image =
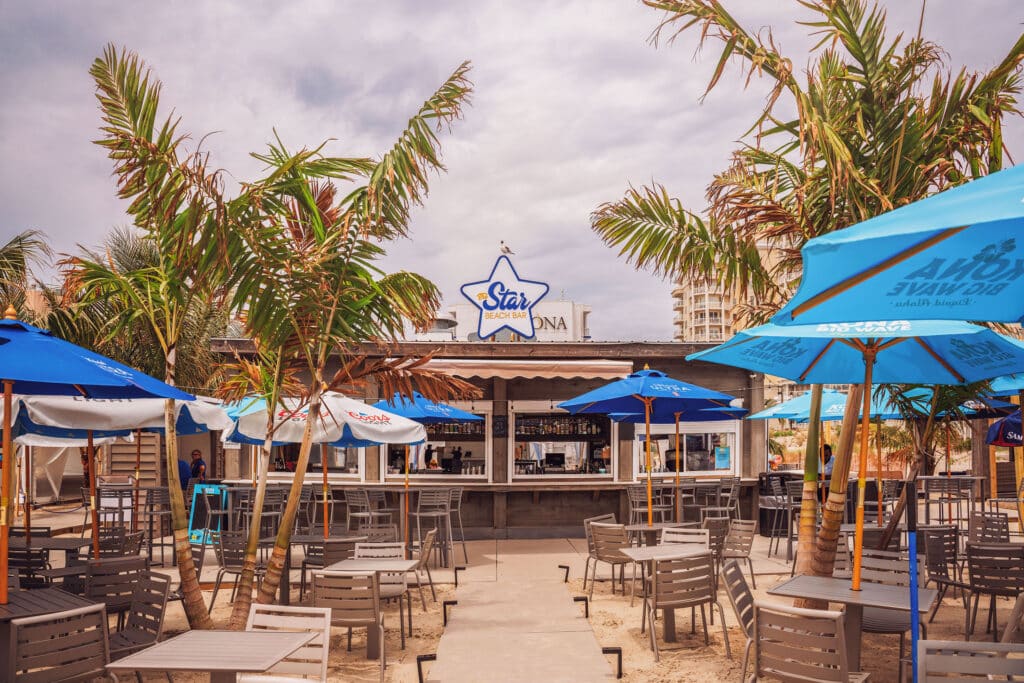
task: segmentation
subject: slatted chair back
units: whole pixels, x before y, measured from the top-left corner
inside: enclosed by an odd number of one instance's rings
[[[329,539],[322,545],[323,561],[325,567],[354,557],[355,545],[354,541],[343,539]]]
[[[372,508],[379,510],[387,507],[387,495],[385,491],[380,489],[369,489],[365,492],[367,493],[367,498]],[[442,490],[447,498],[450,496],[446,489]]]
[[[589,557],[594,557],[594,547],[591,528],[592,523],[616,524],[616,518],[614,514],[608,513],[609,514],[600,515],[584,519],[583,522]]]
[[[833,566],[833,576],[839,571],[844,573],[852,571],[852,558],[849,543],[848,535],[844,533],[839,533],[837,539],[837,546]]]
[[[1018,644],[921,640],[918,643],[918,682],[923,683],[940,683],[1001,680],[1024,681],[1024,654]]]
[[[628,499],[631,507],[646,507],[647,502],[646,493],[646,487],[643,485],[629,485],[627,488]]]
[[[753,544],[756,526],[756,520],[732,520],[729,526],[729,530],[724,542],[723,552],[723,556],[736,558],[741,557],[745,558],[749,556]]]
[[[21,588],[20,576],[18,570],[12,567],[8,567],[8,576],[7,578],[9,591],[16,590]]]
[[[417,555],[418,563],[416,569],[420,571],[429,569],[429,561],[430,555],[434,547],[436,541],[437,529],[432,527],[425,535]]]
[[[350,627],[375,627],[381,622],[379,578],[375,572],[350,572],[316,571],[313,575],[313,604],[318,607],[325,607],[331,609],[331,622],[333,626]]]
[[[148,570],[146,557],[137,556],[135,557],[103,558],[86,562],[85,587],[85,597],[106,604],[108,612],[122,612],[128,609],[131,604],[135,585]]]
[[[972,590],[993,596],[1017,597],[1024,589],[1024,544],[975,544],[969,543],[967,547],[967,563]]]
[[[230,571],[241,571],[244,563],[245,551],[247,540],[247,534],[243,531],[221,531],[212,533],[213,546],[218,563],[220,567]]]
[[[448,489],[427,489],[420,492],[417,499],[417,513],[421,514],[430,513],[434,513],[438,514],[443,513],[447,514],[449,510],[450,500],[450,495]]]
[[[929,579],[953,580],[958,560],[958,548],[959,544],[957,527],[950,525],[940,525],[919,530],[920,536],[924,538],[924,549]]]
[[[710,552],[686,557],[655,560],[652,572],[652,599],[654,609],[692,607],[715,602],[714,564]]]
[[[882,550],[894,552],[901,550],[901,535],[897,532],[892,534],[886,547],[880,549],[880,545],[885,531],[884,527],[870,526],[872,527],[865,526],[863,533],[863,549]]]
[[[280,512],[285,506],[287,495],[287,489],[280,487],[268,487],[265,492],[264,503],[264,510],[270,512]]]
[[[125,626],[111,637],[111,652],[116,657],[127,655],[156,643],[162,636],[167,603],[170,591],[170,578],[157,572],[147,571],[141,574],[134,583],[132,595]]]
[[[11,620],[11,636],[12,654],[3,679],[12,683],[39,683],[89,681],[106,675],[105,667],[109,662],[108,624],[104,605],[98,604],[71,610]]]
[[[271,681],[279,677],[286,677],[290,681],[298,679],[326,682],[330,644],[331,609],[324,607],[285,606],[252,604],[246,626],[246,631],[279,631],[316,633],[316,637],[275,665],[264,674],[256,676],[239,676],[239,683],[247,683],[251,681]]]
[[[115,558],[124,556],[124,550],[126,534],[124,527],[108,526],[97,529],[100,558]]]
[[[861,578],[864,581],[881,584],[906,587],[910,585],[909,556],[906,551],[897,552],[880,550],[873,550],[865,548],[862,555]],[[919,556],[917,565],[919,585],[923,586],[925,579],[924,572],[926,565],[925,559]]]
[[[755,603],[754,610],[755,676],[791,680],[845,683],[851,680],[844,634],[844,616],[841,612],[795,608],[782,605]]]
[[[685,545],[696,546],[705,550],[710,550],[710,533],[708,529],[676,528],[670,527],[662,530],[660,541],[660,545]]]
[[[594,544],[595,556],[598,560],[615,564],[620,564],[629,561],[622,553],[622,549],[630,547],[629,539],[624,525],[612,524],[592,523],[590,526]]]
[[[721,574],[727,596],[733,608],[739,623],[747,637],[752,639],[754,635],[754,602],[752,593],[743,575],[739,565],[735,560],[729,560],[724,563]]]
[[[351,489],[344,492],[344,501],[350,513],[364,513],[369,511],[370,505],[366,489]]]
[[[40,537],[52,537],[52,528],[47,526],[30,526],[28,530],[33,538]],[[26,537],[26,531],[23,526],[11,526],[9,529],[9,537]]]
[[[383,543],[396,542],[398,538],[398,528],[396,524],[376,524],[374,525],[360,525],[357,533],[367,538],[366,542],[373,543]]]
[[[382,542],[378,543],[363,542],[355,544],[354,559],[404,559],[404,545],[399,542]],[[407,575],[403,572],[382,572],[380,578],[381,587],[400,585],[405,586],[407,582]]]
[[[797,479],[786,480],[785,485],[786,495],[790,502],[795,504],[800,502],[802,499],[804,481]]]
[[[1009,516],[1005,513],[996,513],[977,511],[970,513],[968,543],[1009,543]]]
[[[709,541],[711,550],[717,559],[721,557],[724,546],[725,539],[729,532],[730,526],[730,519],[727,517],[708,517],[704,519],[703,526],[709,533]]]
[[[453,487],[449,489],[449,508],[452,513],[456,513],[460,512],[464,493],[464,489],[461,487]]]
[[[122,550],[122,554],[126,556],[140,555],[142,547],[145,537],[145,531],[138,531],[138,532],[127,534],[124,539]]]
[[[19,581],[30,587],[39,587],[47,584],[47,580],[37,576],[38,572],[50,568],[49,559],[49,551],[43,548],[31,547],[9,547],[8,552],[8,568],[16,571],[20,577]]]
[[[721,494],[724,498],[722,502],[722,507],[730,507],[734,505],[740,494],[741,482],[740,477],[723,477],[721,480],[722,492]]]

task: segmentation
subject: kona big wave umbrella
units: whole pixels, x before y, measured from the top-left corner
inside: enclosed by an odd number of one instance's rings
[[[799,290],[772,320],[778,324],[805,324],[874,319],[948,319],[1017,322],[1024,318],[1024,164],[992,174],[885,213],[851,227],[810,239],[802,249],[803,269]]]
[[[626,377],[558,404],[558,407],[572,414],[591,413],[609,414],[613,413],[644,414],[647,429],[646,450],[648,525],[653,525],[650,435],[651,414],[669,415],[677,412],[688,415],[692,412],[708,409],[728,408],[735,397],[674,379],[661,372],[645,368]]]
[[[867,444],[870,416],[872,383],[903,383],[958,384],[988,379],[1024,369],[1024,347],[1012,340],[986,328],[959,321],[900,320],[782,326],[770,324],[745,330],[720,346],[689,356],[688,360],[700,359],[749,369],[802,382],[826,384],[863,382],[864,390],[858,481],[855,546],[852,590],[860,590],[867,460]],[[914,552],[910,554],[912,642],[917,639],[917,558]],[[916,547],[916,504],[907,506],[910,548]]]
[[[3,467],[0,485],[0,577],[7,576],[9,527],[12,515],[11,492],[14,486],[13,475],[14,452],[12,438],[13,394],[81,396],[95,398],[161,398],[192,401],[195,397],[120,363],[55,337],[49,332],[17,320],[14,308],[9,307],[0,323],[0,381],[3,387]],[[95,505],[95,467],[90,466],[90,504],[94,529],[98,528],[98,516]],[[0,583],[0,605],[8,602],[8,586],[5,578]],[[94,551],[99,547],[94,531]]]
[[[399,391],[390,398],[379,401],[373,405],[378,408],[401,416],[422,424],[430,424],[451,423],[483,420],[482,417],[447,404],[433,402],[427,399],[418,392],[414,392],[411,398],[403,396]],[[409,444],[405,445],[405,468],[404,486],[405,490],[404,529],[404,543],[407,550],[409,546],[409,525],[410,503],[409,489],[410,453]]]
[[[322,395],[320,414],[313,427],[312,442],[338,447],[362,447],[384,443],[409,444],[420,443],[426,439],[426,430],[421,424],[335,392],[326,392]],[[266,440],[266,403],[264,399],[244,399],[231,412],[236,424],[222,436],[225,441],[261,446]],[[308,413],[307,405],[299,398],[284,398],[278,408],[273,429],[273,445],[279,445],[302,442]],[[328,502],[327,498],[329,491],[326,458],[322,457],[322,499],[324,511],[323,531],[325,540],[329,535]]]

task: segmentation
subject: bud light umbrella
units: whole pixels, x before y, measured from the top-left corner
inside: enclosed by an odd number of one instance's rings
[[[3,467],[0,485],[0,576],[6,577],[8,569],[8,544],[14,467],[7,464],[14,461],[11,422],[13,415],[13,393],[79,396],[99,398],[162,398],[191,401],[195,397],[122,364],[55,337],[49,332],[16,320],[14,308],[9,308],[0,322],[0,380],[3,386],[4,423],[3,428]],[[8,584],[4,579],[0,584],[0,605],[8,602]],[[91,499],[95,499],[95,468],[90,466],[90,485]],[[94,529],[98,527],[98,514],[93,504],[92,511]],[[94,534],[94,550],[98,548],[97,538]]]
[[[426,440],[426,430],[421,424],[335,392],[325,392],[321,398],[320,416],[314,424],[312,442],[339,447],[359,447],[384,443],[410,444]],[[224,441],[261,445],[266,441],[266,404],[264,399],[245,400],[234,410],[235,424],[223,437]],[[308,406],[300,398],[283,398],[277,413],[272,433],[274,445],[302,442],[308,415]],[[322,497],[324,508],[324,538],[328,536],[327,502],[328,488],[326,459],[322,459]]]
[[[646,453],[648,525],[653,525],[650,434],[649,426],[652,414],[669,415],[675,412],[688,415],[694,412],[707,409],[728,408],[735,397],[674,379],[662,372],[645,369],[557,405],[571,414],[586,413],[623,413],[644,414],[647,426]]]
[[[992,174],[885,213],[851,227],[814,238],[802,248],[803,271],[799,289],[791,301],[772,319],[775,323],[788,325],[876,319],[949,319],[1015,322],[1024,318],[1024,164]]]
[[[1024,369],[1024,348],[987,328],[958,321],[874,321],[850,323],[814,325],[764,325],[743,331],[719,346],[688,356],[686,360],[705,360],[812,384],[863,383],[865,387],[859,462],[853,589],[859,590],[863,528],[871,390],[872,383],[904,383],[957,384],[983,380]]]
[[[373,405],[378,408],[410,419],[421,424],[430,424],[481,421],[482,417],[447,404],[434,402],[427,399],[418,392],[414,392],[411,398],[405,397],[398,391],[390,398],[379,401]],[[409,527],[410,501],[409,490],[410,450],[407,443],[405,448],[404,507],[404,547],[409,548]]]

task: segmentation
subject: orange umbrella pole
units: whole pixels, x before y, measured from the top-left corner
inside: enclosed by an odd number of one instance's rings
[[[141,442],[142,434],[141,430],[136,430],[135,439],[136,437],[135,480],[132,523],[133,532],[138,531],[138,522],[140,499],[141,461]]]
[[[947,481],[951,482],[951,450],[950,427],[949,423],[947,421],[946,428],[946,469]],[[947,519],[952,523],[952,507],[951,498],[947,492]]]
[[[92,430],[88,430],[87,435],[87,456],[88,460],[90,497],[89,503],[90,507],[92,527],[92,542],[94,558],[99,560],[99,521],[97,505],[96,469],[95,452]]]
[[[651,405],[654,399],[642,398],[645,405],[646,448],[646,458],[647,480],[646,484],[647,502],[647,520],[648,526],[653,526],[653,502],[652,479],[651,435]]]
[[[408,560],[409,546],[409,525],[410,505],[409,496],[410,448],[406,443],[405,450],[405,471],[404,486],[405,492],[404,501],[404,538],[405,556]]]
[[[863,546],[868,442],[868,434],[870,427],[870,408],[873,364],[875,359],[875,349],[869,348],[864,350],[865,372],[861,426],[856,516],[854,558],[852,585],[852,590],[860,590]]]
[[[33,496],[31,487],[32,483],[31,474],[33,470],[32,465],[32,455],[33,447],[27,445],[25,448],[24,487],[25,497],[25,505],[24,510],[25,514],[24,525],[26,540],[26,545],[31,545],[31,512]]]
[[[680,412],[675,412],[675,486],[677,511],[676,518],[677,522],[682,522],[682,498],[680,488],[680,432],[679,430]]]
[[[3,397],[4,419],[2,438],[3,457],[0,475],[0,604],[8,604],[8,570],[9,562],[8,547],[9,539],[11,476],[13,472],[13,458],[12,423],[13,381],[3,380]]]
[[[876,489],[878,510],[877,519],[877,527],[883,527],[883,513],[882,471],[881,422],[880,416],[876,423]]]

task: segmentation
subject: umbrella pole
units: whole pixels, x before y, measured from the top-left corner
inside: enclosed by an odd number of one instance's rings
[[[679,429],[681,412],[675,412],[675,482],[676,518],[677,522],[682,522],[682,498],[680,488],[680,433]]]
[[[646,484],[647,502],[647,522],[648,526],[653,526],[653,520],[652,469],[651,446],[651,405],[654,399],[643,398],[645,409],[646,443],[646,458],[647,480]]]
[[[93,440],[93,430],[87,430],[87,454],[89,474],[90,504],[92,528],[92,542],[94,558],[99,560],[99,533],[98,535],[99,521],[97,503],[96,470],[95,451]]]
[[[26,541],[26,546],[30,546],[31,542],[31,526],[32,490],[32,484],[30,477],[32,470],[32,457],[33,447],[25,446],[24,482],[25,502],[25,512],[24,525]]]
[[[917,646],[919,638],[919,607],[918,584],[917,543],[917,507],[916,494],[911,501],[910,493],[916,492],[916,476],[909,483],[906,511],[908,544],[909,552],[909,577],[911,644],[912,672],[912,681],[918,681],[918,657]]]
[[[882,505],[883,507],[882,480],[882,458],[881,435],[882,423],[880,415],[876,422],[876,456],[877,460],[876,465],[876,486],[877,508],[878,512],[877,517],[877,525],[880,529],[883,525]]]
[[[951,484],[951,454],[950,431],[950,426],[947,420],[946,429],[946,470],[947,482]],[[952,523],[952,507],[951,498],[947,498],[947,519]],[[926,503],[928,502],[926,495]]]
[[[868,432],[870,428],[870,409],[873,366],[876,353],[875,348],[864,348],[863,353],[865,364],[865,379],[864,383],[862,416],[858,477],[853,576],[852,581],[852,590],[860,590],[864,527],[866,483],[868,440]]]
[[[138,531],[138,522],[140,499],[141,460],[141,429],[137,429],[135,436],[136,443],[135,456],[135,479],[132,522],[133,533]]]
[[[404,540],[405,556],[408,560],[409,546],[409,523],[410,505],[409,498],[410,448],[407,443],[405,446],[405,468],[404,487],[405,491],[404,500]]]
[[[2,439],[3,456],[2,467],[0,474],[0,604],[8,604],[8,573],[9,559],[8,555],[10,496],[13,455],[12,428],[12,404],[13,382],[9,380],[3,380],[3,397],[4,419]]]
[[[322,482],[322,496],[323,518],[323,536],[326,541],[329,537],[329,525],[328,494],[329,490],[326,452],[327,444],[321,444]]]

